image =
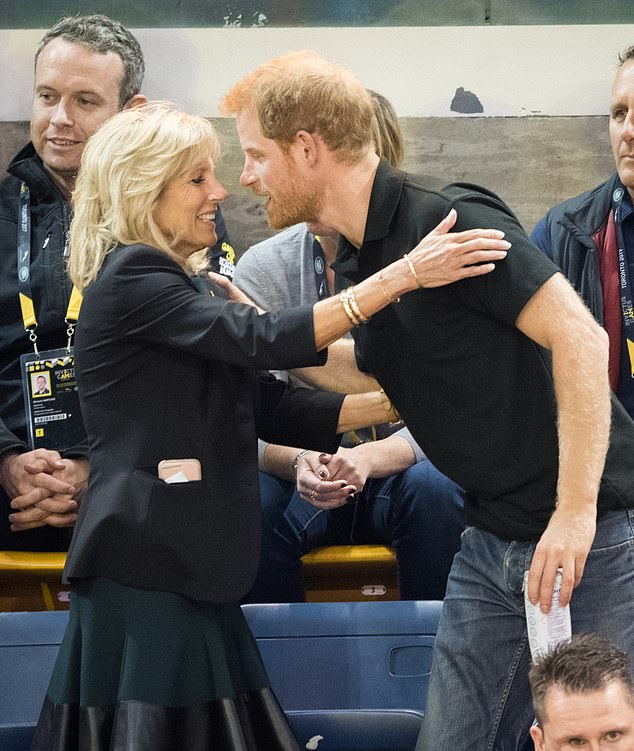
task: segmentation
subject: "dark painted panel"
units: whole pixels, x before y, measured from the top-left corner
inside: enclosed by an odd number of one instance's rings
[[[452,2],[438,2],[438,0],[403,0],[402,2],[394,3],[393,7],[384,9],[373,22],[374,25],[399,26],[433,26],[442,25],[451,26],[474,25],[484,25],[487,21],[486,9],[488,5],[488,0],[452,0]]]
[[[454,0],[450,3],[439,3],[435,0],[102,0],[97,3],[93,0],[48,0],[38,3],[29,3],[22,0],[0,0],[0,28],[29,28],[50,26],[60,17],[67,14],[101,12],[111,16],[132,27],[235,26],[337,26],[410,25],[450,25],[481,24],[485,22],[485,0]]]
[[[489,0],[492,20],[496,24],[584,24],[629,23],[634,22],[634,2],[630,0],[554,0],[524,0],[520,3],[515,0]]]
[[[634,2],[630,0],[536,0],[454,0],[442,3],[437,0],[99,0],[46,0],[36,3],[19,0],[0,0],[0,28],[25,28],[48,27],[62,15],[100,11],[133,27],[184,26],[198,27],[202,26],[219,27],[227,25],[252,26],[399,26],[542,24],[582,24],[627,23],[634,21]]]

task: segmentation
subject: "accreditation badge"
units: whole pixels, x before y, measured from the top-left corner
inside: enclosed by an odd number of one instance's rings
[[[22,355],[20,359],[24,400],[29,444],[32,449],[43,448],[62,451],[85,441],[86,434],[80,409],[74,357],[72,349],[62,348],[40,352],[38,357],[35,353]]]

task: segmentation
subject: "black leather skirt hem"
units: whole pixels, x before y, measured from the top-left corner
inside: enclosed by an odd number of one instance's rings
[[[120,701],[116,706],[100,707],[81,707],[72,703],[56,704],[46,698],[33,740],[32,751],[299,751],[299,747],[288,726],[284,715],[271,689],[265,688],[236,696],[232,699],[221,699],[202,705],[179,707],[165,707],[132,700]]]

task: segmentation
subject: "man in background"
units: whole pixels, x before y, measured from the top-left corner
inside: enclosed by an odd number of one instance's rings
[[[65,550],[70,540],[69,528],[75,521],[81,491],[88,478],[87,446],[76,443],[33,449],[27,439],[27,417],[19,356],[65,347],[70,341],[67,319],[72,321],[71,287],[66,274],[67,239],[71,214],[69,201],[85,143],[103,122],[122,109],[146,103],[146,97],[140,93],[144,74],[144,61],[141,47],[132,33],[116,21],[102,15],[65,17],[59,20],[43,37],[35,52],[35,74],[30,131],[31,141],[12,159],[7,176],[0,183],[0,550]],[[226,241],[220,216],[218,248]],[[18,248],[21,260],[18,273]]]
[[[619,66],[612,85],[609,125],[609,133],[617,172],[605,182],[593,189],[553,207],[534,229],[531,238],[563,271],[609,336],[609,365],[610,385],[630,415],[634,419],[634,309],[633,304],[634,256],[634,44],[619,55]]]
[[[594,634],[574,635],[570,642],[560,644],[531,667],[529,676],[536,722],[530,730],[536,751],[560,751],[567,749],[634,751],[634,688],[628,655],[615,647],[608,641]]]

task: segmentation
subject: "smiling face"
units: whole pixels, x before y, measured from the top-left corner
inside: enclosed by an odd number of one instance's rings
[[[215,215],[219,204],[227,198],[227,191],[215,176],[213,159],[205,159],[198,164],[173,178],[166,185],[154,209],[153,215],[157,225],[171,243],[173,249],[180,257],[186,258],[197,251],[215,244],[217,240],[215,220]]]
[[[55,38],[43,48],[38,58],[35,71],[35,80],[30,133],[32,142],[44,165],[58,184],[67,192],[72,189],[82,153],[87,140],[103,122],[119,110],[120,85],[123,74],[123,62],[115,52],[95,53],[81,45],[70,43],[61,38]]]
[[[571,751],[576,748],[585,751],[634,751],[634,708],[622,682],[614,680],[603,689],[591,692],[570,693],[556,686],[549,688],[544,698],[544,716],[543,727],[532,727],[531,731],[536,751]]]
[[[236,123],[241,145],[245,155],[245,161],[240,180],[242,186],[251,188],[257,195],[267,197],[265,208],[269,224],[273,229],[280,229],[304,221],[316,221],[323,203],[319,190],[300,169],[295,157],[293,147],[288,152],[284,151],[276,141],[265,137],[262,132],[257,114],[251,109],[245,109],[238,113]]]
[[[621,66],[615,77],[612,90],[609,127],[611,144],[616,166],[620,179],[634,199],[634,60],[628,60]]]

